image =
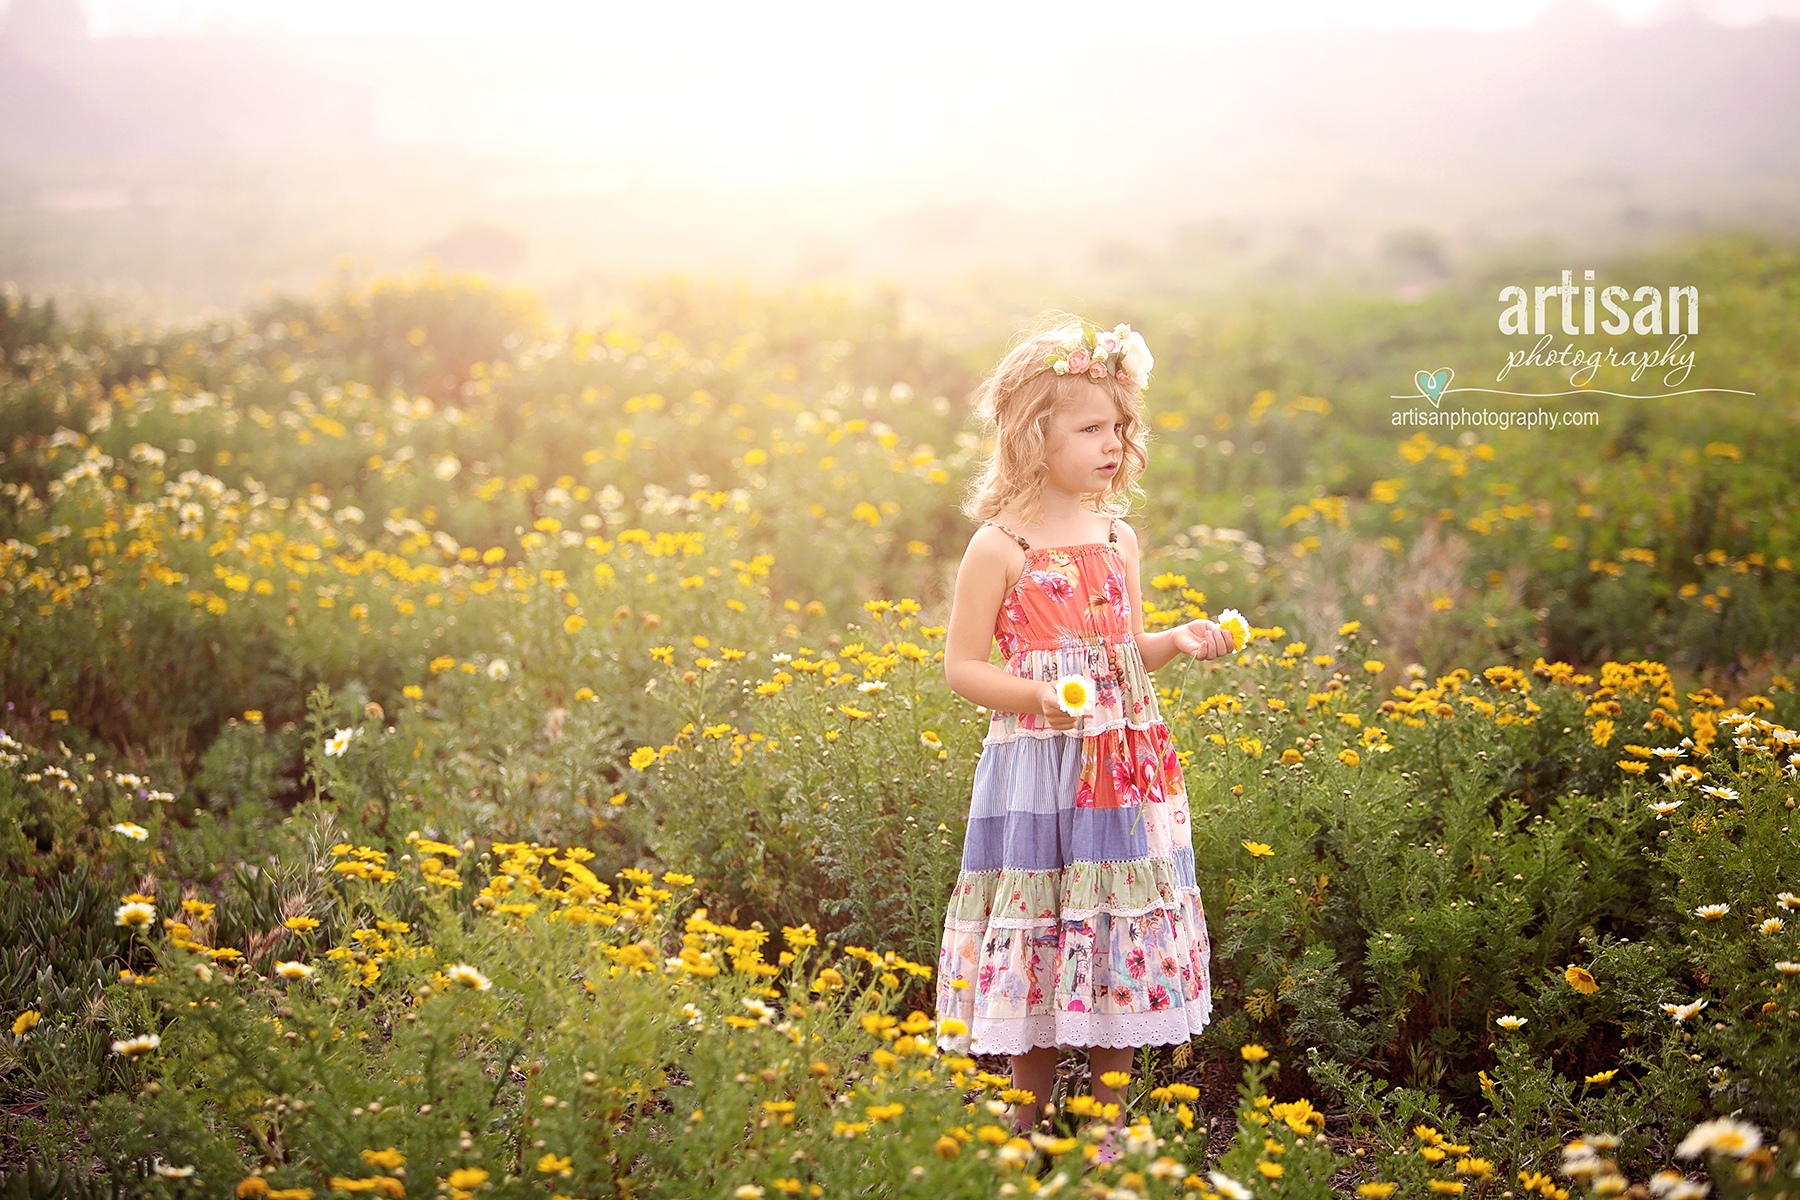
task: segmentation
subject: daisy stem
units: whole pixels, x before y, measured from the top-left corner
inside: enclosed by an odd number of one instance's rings
[[[1173,709],[1178,712],[1185,699],[1185,689],[1191,667],[1194,661],[1190,656],[1184,654],[1178,672],[1178,678],[1173,705]]]

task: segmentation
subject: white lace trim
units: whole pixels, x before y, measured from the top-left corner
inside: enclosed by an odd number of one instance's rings
[[[1141,662],[1141,652],[1132,633],[1126,632],[1115,638],[1101,633],[1079,635],[1078,640],[1050,642],[1046,639],[1020,639],[1029,643],[1016,648],[1008,659],[1015,662],[1028,655],[1056,656],[1104,653],[1135,657]]]
[[[975,1017],[969,1035],[939,1038],[940,1047],[958,1053],[1017,1055],[1037,1047],[1084,1048],[1118,1048],[1185,1043],[1204,1029],[1210,1020],[1212,1005],[1210,991],[1181,1007],[1142,1013],[1095,1014],[1066,1012],[1007,1019]]]
[[[1026,875],[1041,875],[1060,874],[1071,867],[1086,866],[1120,868],[1160,862],[1165,863],[1173,870],[1173,856],[1148,855],[1140,858],[1113,860],[1070,859],[1060,867],[1038,869],[1014,867],[1003,867],[977,871],[967,870],[959,872],[960,878],[971,879],[1001,876],[1010,873]],[[1192,850],[1189,846],[1178,847]]]
[[[1027,929],[1053,926],[1062,921],[1076,921],[1087,920],[1102,913],[1117,917],[1129,917],[1142,916],[1155,911],[1177,911],[1190,898],[1196,901],[1202,901],[1199,887],[1178,887],[1174,904],[1154,901],[1142,906],[1127,908],[1105,905],[1088,908],[1065,909],[1058,915],[1030,918],[991,918],[985,922],[963,921],[946,917],[945,929],[959,932],[984,932],[989,929]]]
[[[984,746],[1008,743],[1024,737],[1044,740],[1056,737],[1081,738],[1126,729],[1143,732],[1166,725],[1159,715],[1146,722],[1133,722],[1123,717],[1098,724],[1082,723],[1071,729],[1036,728],[1016,727],[1010,735],[989,733],[983,740]]]

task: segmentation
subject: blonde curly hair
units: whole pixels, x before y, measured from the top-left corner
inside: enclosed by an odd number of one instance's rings
[[[1067,313],[1053,312],[1039,317],[1016,341],[976,392],[976,415],[992,438],[992,448],[967,492],[961,510],[976,522],[988,521],[1010,507],[1028,524],[1036,520],[1046,467],[1044,455],[1050,417],[1091,388],[1102,388],[1114,398],[1123,425],[1121,462],[1105,490],[1094,494],[1093,507],[1101,515],[1122,516],[1129,510],[1131,496],[1142,493],[1136,484],[1147,462],[1148,425],[1140,391],[1129,382],[1112,376],[1096,382],[1085,375],[1055,373],[1045,359],[1060,345],[1081,338],[1083,320]]]

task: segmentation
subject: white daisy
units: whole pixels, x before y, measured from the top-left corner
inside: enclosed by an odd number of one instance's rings
[[[115,913],[115,924],[133,929],[145,927],[155,921],[156,911],[152,905],[140,902],[127,902],[119,906]]]
[[[492,985],[488,977],[475,967],[469,964],[457,963],[445,968],[445,974],[453,982],[477,991],[489,990]]]
[[[1078,674],[1061,677],[1056,684],[1058,705],[1065,713],[1078,718],[1087,715],[1092,709],[1095,690],[1094,681],[1086,676]]]
[[[1218,1171],[1210,1171],[1208,1177],[1214,1188],[1229,1200],[1251,1200],[1252,1192],[1240,1182]]]
[[[1704,1153],[1721,1153],[1740,1158],[1752,1153],[1761,1146],[1763,1139],[1761,1131],[1755,1126],[1727,1117],[1704,1122],[1694,1127],[1675,1150],[1677,1157],[1692,1158]]]

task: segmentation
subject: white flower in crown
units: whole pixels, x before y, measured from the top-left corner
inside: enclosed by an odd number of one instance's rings
[[[1149,376],[1154,366],[1154,360],[1141,334],[1129,330],[1129,326],[1120,326],[1126,332],[1125,343],[1120,365],[1134,386],[1141,389],[1147,385]]]
[[[1146,386],[1154,361],[1141,335],[1132,331],[1129,325],[1122,324],[1109,331],[1102,331],[1083,324],[1079,336],[1058,344],[1044,360],[1058,375],[1085,374],[1097,382],[1112,376],[1128,381],[1139,391]]]

